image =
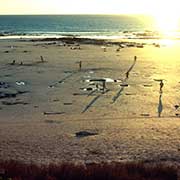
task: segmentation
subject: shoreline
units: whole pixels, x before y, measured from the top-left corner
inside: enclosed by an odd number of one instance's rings
[[[179,39],[153,38],[108,38],[96,38],[87,36],[83,37],[73,36],[62,36],[58,37],[54,36],[54,37],[49,36],[49,37],[40,36],[34,37],[35,36],[22,37],[17,36],[19,37],[14,36],[16,37],[3,38],[0,38],[0,42],[46,42],[48,43],[49,42],[53,44],[59,44],[66,43],[70,45],[77,44],[77,43],[81,44],[98,45],[106,46],[111,45],[116,45],[121,47],[122,48],[126,46],[129,47],[140,47],[144,45],[153,45],[156,47],[173,45],[174,44],[180,44],[180,43]]]

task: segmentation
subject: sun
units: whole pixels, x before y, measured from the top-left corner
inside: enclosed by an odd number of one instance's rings
[[[155,16],[156,29],[157,27],[158,31],[163,32],[165,33],[178,31],[179,27],[179,22],[180,18],[179,15],[173,12],[169,14],[164,14],[166,13],[160,12],[163,14],[159,14]]]
[[[155,8],[153,12],[153,16],[155,19],[157,29],[161,32],[167,33],[170,32],[177,31],[179,28],[180,12],[178,8],[180,7],[180,1],[178,0],[171,0],[167,1],[169,0],[165,1],[159,1],[158,8]]]

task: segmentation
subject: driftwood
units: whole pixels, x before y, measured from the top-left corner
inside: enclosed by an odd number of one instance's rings
[[[74,103],[64,103],[64,105],[72,105]]]
[[[73,93],[74,96],[82,96],[80,95],[84,96],[87,96],[89,94],[85,93]]]
[[[29,103],[21,101],[14,102],[2,101],[2,104],[5,105],[19,105],[17,104],[25,105],[29,104]]]
[[[66,113],[64,112],[44,112],[44,115],[60,115]]]

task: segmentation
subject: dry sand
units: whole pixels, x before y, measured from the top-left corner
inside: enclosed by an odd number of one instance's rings
[[[108,45],[106,53],[100,45],[82,44],[80,49],[72,49],[71,46],[63,46],[59,43],[55,44],[47,44],[47,42],[32,42],[5,40],[0,40],[0,80],[1,84],[0,89],[1,96],[0,103],[0,159],[14,159],[29,162],[41,163],[74,162],[80,162],[84,163],[107,161],[132,161],[142,160],[148,162],[163,162],[175,164],[180,164],[180,121],[178,113],[180,114],[180,109],[173,106],[180,104],[180,51],[179,53],[180,45],[178,43],[158,48],[151,45],[145,45],[144,48],[130,47],[123,48],[116,52],[118,46],[114,45]],[[99,89],[93,93],[90,91],[84,91],[83,88],[94,87],[85,81],[93,78],[109,78],[121,81],[105,83],[108,90],[104,95]],[[132,64],[134,56],[138,57],[135,65],[129,74],[129,78],[124,82],[129,87],[119,86],[125,78],[125,74]],[[76,133],[80,131],[86,131],[98,134],[95,135],[82,137],[76,137]],[[160,87],[158,79],[164,79],[163,93],[159,92]],[[13,95],[17,97],[3,98],[3,94]],[[120,90],[119,96],[114,103],[113,99]],[[82,61],[82,68],[79,72],[79,66],[78,61]],[[158,117],[158,110],[161,111],[161,118]],[[15,60],[15,65],[9,65],[13,60]],[[46,62],[41,62],[41,55]],[[88,109],[84,108],[90,104]]]

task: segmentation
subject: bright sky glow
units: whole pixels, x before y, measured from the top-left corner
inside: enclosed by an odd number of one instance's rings
[[[166,31],[172,31],[177,29],[179,21],[180,15],[179,7],[180,5],[180,1],[176,0],[170,0],[168,1],[164,1],[162,6],[161,7],[161,8],[155,10],[152,14],[155,18],[156,19],[158,28],[162,31],[166,29]],[[159,7],[161,6],[159,5],[158,5]]]
[[[180,0],[123,0],[0,0],[0,14],[152,14],[156,15],[163,14],[161,15],[167,14],[169,15],[177,13],[180,14],[177,12],[180,4]]]

